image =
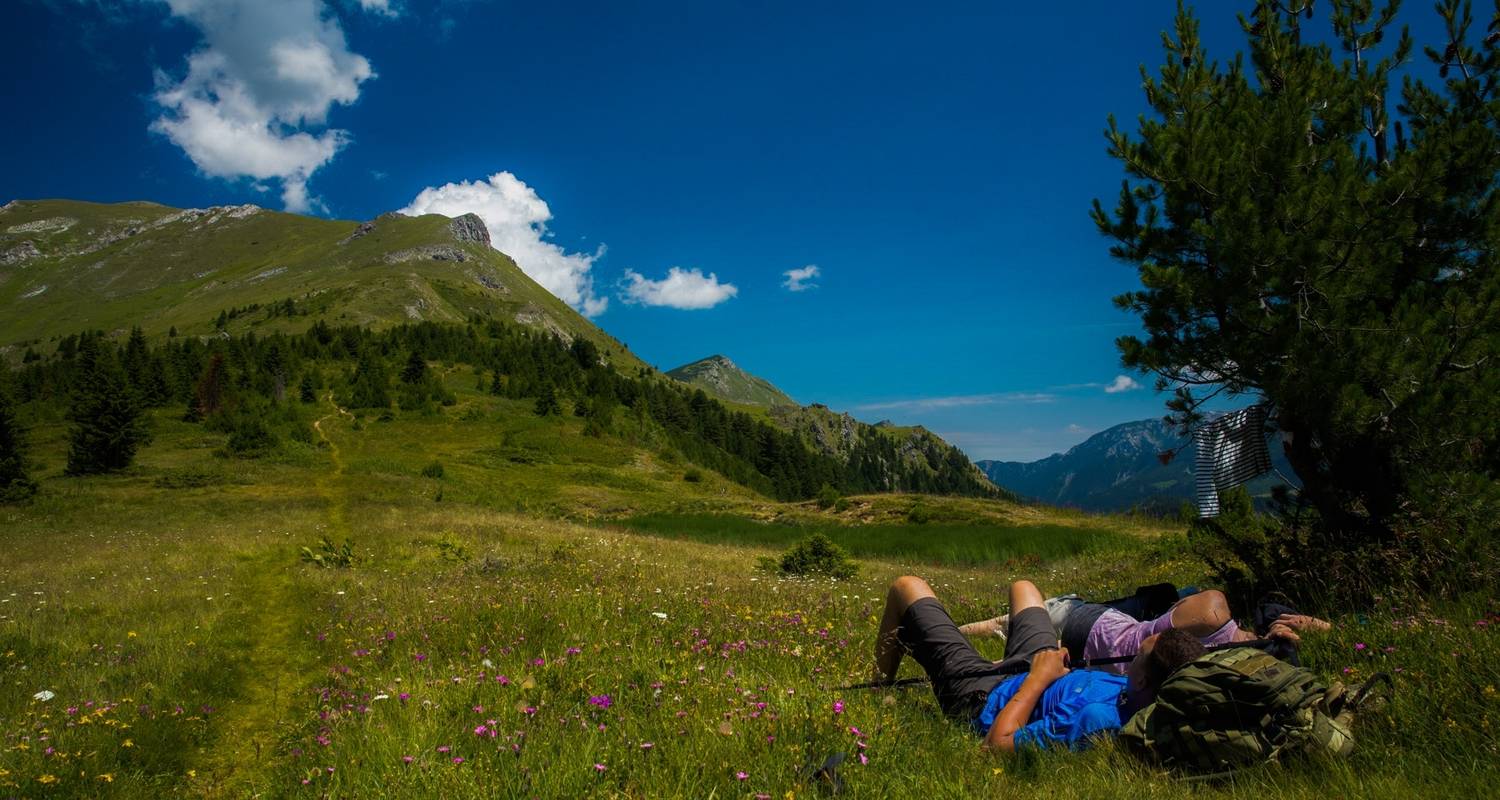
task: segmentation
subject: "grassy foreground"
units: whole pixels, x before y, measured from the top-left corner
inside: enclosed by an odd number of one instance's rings
[[[1491,597],[1433,610],[1376,609],[1306,643],[1305,661],[1327,675],[1353,681],[1375,670],[1395,670],[1399,689],[1389,712],[1361,718],[1359,751],[1349,760],[1251,772],[1226,785],[1184,784],[1136,765],[1107,745],[1088,752],[1000,761],[979,754],[974,736],[942,719],[926,690],[840,692],[836,687],[866,678],[884,583],[909,570],[928,577],[959,619],[993,614],[1008,580],[1028,576],[1049,592],[1120,593],[1149,580],[1199,581],[1204,577],[1172,536],[1156,536],[1128,522],[1076,517],[979,501],[939,502],[935,525],[902,528],[901,498],[859,498],[841,518],[764,502],[712,477],[686,484],[680,467],[606,449],[556,448],[577,434],[570,420],[543,431],[524,413],[501,435],[477,442],[461,416],[359,424],[325,406],[317,423],[321,445],[287,445],[276,457],[246,462],[215,457],[222,438],[164,418],[138,466],[122,476],[84,480],[61,478],[61,427],[44,425],[36,435],[46,491],[35,504],[0,512],[0,797],[817,797],[818,790],[798,777],[807,762],[848,753],[843,773],[851,797],[1394,797],[1470,795],[1500,779],[1500,617]],[[846,583],[779,580],[753,570],[756,557],[778,551],[787,532],[744,520],[775,518],[821,527],[866,521],[867,529],[830,528],[861,556],[862,576]],[[351,569],[318,569],[298,557],[323,536],[353,540],[358,561]],[[418,474],[434,458],[447,465],[440,480]]]

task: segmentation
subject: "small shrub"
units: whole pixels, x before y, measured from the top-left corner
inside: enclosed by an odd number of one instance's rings
[[[434,461],[422,469],[421,473],[424,477],[436,479],[442,479],[445,474],[445,470],[441,462]]]
[[[701,483],[703,480],[703,474],[700,469],[692,468],[686,471],[684,475],[684,481],[691,483]]]
[[[301,558],[303,562],[313,564],[321,568],[349,568],[354,564],[355,558],[350,540],[345,540],[341,546],[336,546],[326,534],[321,540],[317,550],[307,547],[302,547]]]
[[[829,509],[834,507],[842,498],[838,491],[829,484],[824,483],[818,492],[815,498],[816,505],[822,509]]]
[[[229,454],[242,457],[253,457],[264,453],[276,445],[276,439],[264,422],[257,416],[241,416],[235,422],[226,445],[226,450]]]
[[[933,520],[933,511],[923,503],[919,502],[912,506],[907,515],[908,521],[914,524],[925,524]]]
[[[844,550],[822,533],[814,533],[798,542],[777,560],[766,558],[761,559],[760,566],[785,575],[804,576],[822,575],[837,579],[852,579],[858,572],[858,566]]]
[[[853,506],[849,498],[840,497],[834,504],[834,512],[843,513]]]
[[[436,544],[441,556],[446,561],[461,563],[468,563],[471,559],[471,555],[466,546],[461,543],[445,537]]]

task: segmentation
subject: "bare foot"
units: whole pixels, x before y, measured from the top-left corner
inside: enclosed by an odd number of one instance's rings
[[[1008,624],[1008,615],[1003,615],[998,617],[966,624],[959,627],[960,632],[965,636],[972,637],[995,636],[1003,640],[1007,637],[1005,631]]]
[[[1331,624],[1324,620],[1306,615],[1296,614],[1283,614],[1278,617],[1273,624],[1279,624],[1295,630],[1304,631],[1310,630],[1315,631],[1326,631],[1331,628]]]

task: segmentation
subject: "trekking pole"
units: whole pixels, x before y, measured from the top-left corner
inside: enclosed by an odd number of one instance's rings
[[[919,676],[890,681],[869,681],[838,688],[839,691],[857,690],[875,688],[896,688],[924,684],[930,682],[930,678],[926,676]],[[1131,662],[1138,654],[1127,655],[1084,659],[1070,665],[1070,669],[1087,669],[1093,667]],[[991,669],[962,674],[954,678],[968,678],[1023,673],[1029,671],[1029,665],[1025,663],[1017,663],[1004,668],[996,667]],[[1273,639],[1256,639],[1224,643],[1205,647],[1206,652],[1237,647],[1247,647],[1263,649],[1275,643]]]

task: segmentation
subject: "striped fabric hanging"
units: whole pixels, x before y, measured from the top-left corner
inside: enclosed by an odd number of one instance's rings
[[[1196,500],[1200,518],[1214,517],[1220,513],[1219,494],[1269,471],[1272,466],[1266,441],[1265,424],[1268,408],[1264,403],[1219,416],[1194,430],[1192,436],[1196,450],[1195,467]]]

